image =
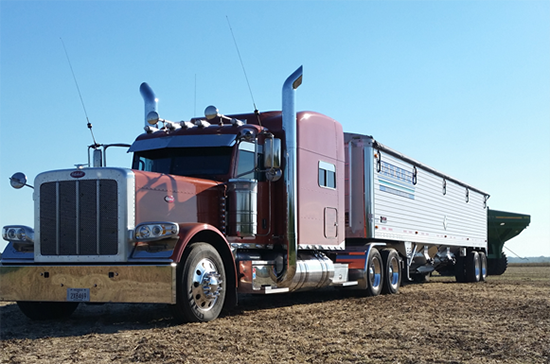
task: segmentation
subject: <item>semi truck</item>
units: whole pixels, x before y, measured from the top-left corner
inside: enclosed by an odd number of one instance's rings
[[[52,319],[70,316],[80,303],[168,303],[174,317],[182,322],[204,322],[216,319],[223,310],[237,305],[239,294],[268,295],[332,287],[368,296],[397,293],[403,281],[422,281],[435,270],[452,271],[458,282],[478,282],[487,279],[487,193],[424,164],[378,142],[370,135],[344,132],[341,123],[320,113],[296,110],[296,91],[302,82],[302,66],[282,84],[282,111],[254,112],[226,116],[210,105],[203,116],[176,123],[159,117],[154,91],[144,82],[139,88],[145,104],[145,131],[128,147],[133,156],[131,168],[106,167],[106,149],[114,145],[92,144],[88,149],[88,166],[43,172],[34,179],[34,228],[20,225],[3,226],[2,235],[8,242],[0,263],[0,301],[16,301],[23,313],[32,319]],[[11,177],[12,186],[19,188],[27,184],[22,172]]]

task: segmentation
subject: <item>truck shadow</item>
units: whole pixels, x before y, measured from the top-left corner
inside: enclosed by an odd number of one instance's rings
[[[15,302],[1,302],[0,307],[0,341],[16,339],[38,339],[52,337],[83,337],[96,334],[111,334],[123,332],[166,328],[180,326],[185,330],[185,324],[180,323],[173,319],[169,305],[163,304],[81,304],[70,318],[57,320],[34,321],[26,317],[19,309]],[[358,304],[371,305],[379,305],[384,301],[392,301],[394,305],[399,303],[401,292],[396,295],[382,295],[375,297],[366,297],[359,291],[325,288],[320,290],[268,295],[255,295],[251,294],[239,295],[239,302],[238,306],[222,313],[221,317],[230,318],[234,317],[238,320],[239,316],[254,312],[300,305],[312,305],[325,302],[332,302],[342,300],[356,300]],[[407,295],[413,294],[408,287],[423,286],[415,283],[409,283],[402,287]],[[448,280],[439,280],[439,282],[432,282],[424,283],[429,285],[433,283],[458,284]],[[219,321],[215,320],[207,325],[217,325]]]
[[[173,319],[168,305],[162,304],[81,304],[70,318],[57,320],[34,321],[26,317],[19,309],[15,302],[5,302],[0,305],[0,341],[16,339],[38,339],[50,337],[82,337],[94,334],[110,334],[127,331],[158,329],[182,325]],[[361,297],[355,293],[330,289],[325,289],[316,291],[273,295],[239,295],[239,305],[231,310],[222,313],[222,317],[237,317],[247,312],[286,307],[296,305],[305,305],[350,298]],[[216,320],[209,324],[215,324]]]
[[[70,318],[56,320],[34,321],[26,317],[19,309],[15,301],[4,305],[0,306],[0,341],[15,339],[37,339],[49,337],[85,336],[92,334],[109,334],[129,330],[139,330],[166,327],[174,324],[168,305],[142,304],[81,304]]]

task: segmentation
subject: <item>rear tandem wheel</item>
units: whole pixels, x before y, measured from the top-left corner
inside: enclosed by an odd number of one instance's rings
[[[480,281],[481,275],[481,267],[480,256],[477,251],[471,251],[467,253],[466,260],[465,259],[466,277],[467,281],[475,283]]]
[[[375,296],[379,295],[382,291],[383,282],[384,276],[384,266],[380,252],[376,248],[372,248],[370,252],[368,257],[366,277],[366,296]]]
[[[479,252],[480,260],[480,281],[486,281],[488,273],[488,261],[485,252]]]
[[[395,294],[398,292],[400,285],[402,272],[398,252],[394,249],[386,249],[381,251],[381,256],[382,260],[384,269],[383,274],[383,278],[382,293],[387,294]]]

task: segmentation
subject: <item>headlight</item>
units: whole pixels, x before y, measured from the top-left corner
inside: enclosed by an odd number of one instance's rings
[[[6,226],[2,228],[2,236],[4,240],[15,242],[27,242],[32,243],[34,240],[34,231],[32,228],[25,226]]]
[[[169,222],[152,222],[150,223],[145,223],[138,225],[135,229],[135,236],[136,240],[141,241],[146,241],[157,240],[174,237],[178,235],[179,231],[179,227],[177,224]]]

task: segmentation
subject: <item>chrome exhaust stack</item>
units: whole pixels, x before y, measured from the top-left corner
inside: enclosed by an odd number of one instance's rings
[[[283,156],[285,161],[283,175],[286,188],[286,215],[287,227],[286,231],[287,245],[287,263],[277,282],[278,287],[289,287],[296,273],[297,263],[297,249],[298,245],[297,240],[298,225],[297,210],[297,121],[295,103],[295,90],[302,84],[303,69],[301,65],[297,70],[286,79],[282,89],[282,127],[285,132],[286,154]]]
[[[144,100],[145,125],[145,129],[156,123],[151,123],[153,122],[148,120],[155,116],[158,118],[157,107],[158,102],[153,91],[149,85],[144,81],[140,86],[140,92]],[[156,114],[149,114],[153,112]]]

